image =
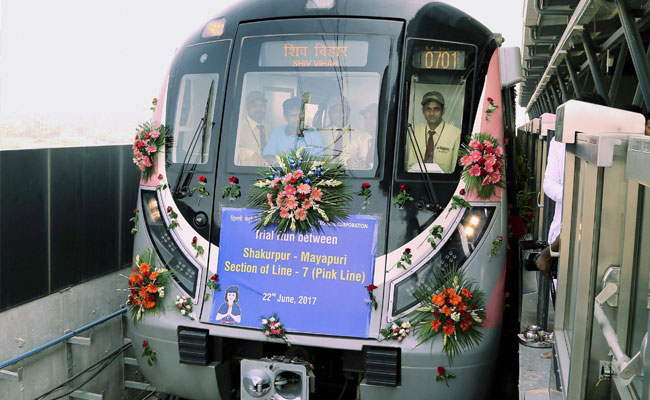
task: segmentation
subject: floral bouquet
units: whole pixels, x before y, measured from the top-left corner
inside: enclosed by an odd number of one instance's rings
[[[403,321],[398,320],[391,325],[385,328],[380,330],[380,334],[383,336],[383,340],[396,340],[401,343],[405,337],[411,332],[412,327],[409,321]]]
[[[266,168],[260,174],[264,177],[255,182],[248,201],[251,206],[262,210],[258,215],[258,222],[254,229],[259,232],[269,225],[275,225],[277,234],[282,235],[288,230],[306,233],[312,228],[320,232],[322,229],[320,225],[321,221],[329,224],[347,219],[347,205],[352,199],[349,188],[341,181],[346,177],[345,168],[341,162],[313,156],[301,148],[297,151],[276,157],[278,165]]]
[[[163,145],[168,144],[171,139],[168,134],[168,127],[154,123],[146,122],[138,126],[133,145],[132,144],[133,154],[133,161],[141,171],[144,180],[148,180],[153,172],[153,159],[155,155]]]
[[[473,136],[468,145],[464,145],[460,152],[460,164],[464,167],[461,176],[465,183],[467,191],[477,188],[477,193],[479,198],[485,199],[490,197],[494,194],[496,187],[504,187],[505,183],[503,177],[503,149],[499,145],[497,140],[487,133],[478,133]]]
[[[135,322],[140,320],[145,312],[158,312],[164,309],[162,303],[162,299],[165,295],[165,286],[169,280],[171,275],[170,271],[164,268],[154,268],[154,256],[153,251],[149,251],[141,255],[136,256],[135,265],[128,279],[128,286],[130,294],[126,303]]]
[[[192,320],[196,320],[196,316],[193,311],[193,306],[190,298],[184,295],[177,295],[175,303],[176,309],[178,309],[182,316],[186,316]]]
[[[267,318],[262,318],[261,320],[265,336],[273,338],[277,338],[282,339],[285,343],[289,344],[284,327],[277,316],[274,314]]]
[[[410,321],[415,327],[420,344],[434,340],[439,334],[443,334],[443,349],[450,364],[455,356],[459,355],[464,350],[468,350],[478,345],[482,341],[483,333],[478,330],[482,325],[486,317],[484,301],[484,294],[471,282],[465,278],[463,272],[457,267],[452,267],[443,272],[438,272],[433,280],[420,286],[413,295],[422,305],[409,315]]]

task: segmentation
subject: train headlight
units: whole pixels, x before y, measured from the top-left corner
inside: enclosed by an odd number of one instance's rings
[[[469,217],[469,223],[473,226],[477,226],[480,222],[479,216],[473,215]]]
[[[199,268],[192,263],[187,255],[180,249],[172,235],[165,225],[155,191],[142,190],[142,202],[145,222],[149,233],[157,253],[167,268],[172,269],[172,275],[177,283],[185,290],[190,297],[196,297],[197,282],[199,275]]]
[[[471,237],[474,235],[475,231],[473,227],[471,226],[465,226],[464,228],[464,232],[467,237]]]
[[[202,38],[219,37],[223,34],[225,27],[225,18],[221,18],[216,20],[210,21],[205,27],[202,32],[201,36]]]

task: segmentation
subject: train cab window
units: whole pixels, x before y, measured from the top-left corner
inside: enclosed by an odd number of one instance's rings
[[[407,120],[406,132],[402,141],[402,165],[406,174],[416,176],[423,173],[448,174],[455,172],[458,164],[458,153],[462,140],[468,69],[473,52],[465,45],[423,40],[412,40],[409,44],[409,63],[406,68],[409,81]]]
[[[235,140],[231,157],[235,166],[256,167],[274,163],[275,156],[302,146],[315,155],[341,160],[351,175],[375,176],[379,163],[378,150],[378,107],[384,71],[387,67],[390,41],[384,37],[377,37],[334,35],[320,37],[289,36],[244,39],[240,64],[242,78]]]

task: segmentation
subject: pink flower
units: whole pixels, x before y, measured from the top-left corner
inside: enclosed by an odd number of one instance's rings
[[[306,199],[302,204],[302,208],[304,208],[306,210],[310,209],[313,205],[313,201],[310,199]]]
[[[472,166],[469,171],[470,176],[480,176],[481,169],[480,166],[476,165]]]
[[[279,193],[276,199],[276,204],[278,207],[282,207],[284,203],[284,198],[287,196],[283,193]]]
[[[484,170],[488,173],[490,173],[494,171],[493,167],[494,166],[490,164],[486,164]]]
[[[509,138],[505,138],[505,140],[504,140],[507,145],[509,142]]]
[[[397,342],[401,342],[403,339],[402,335],[401,337],[400,335],[397,340],[399,341]]]
[[[269,330],[266,330],[265,332],[265,336],[269,336],[270,334]]]
[[[269,207],[273,207],[273,196],[269,193],[267,193],[267,200]]]
[[[495,156],[491,154],[487,154],[484,158],[486,166],[487,165],[494,165],[496,162],[497,161]]]
[[[149,153],[155,153],[157,150],[157,148],[153,146],[147,146],[145,150]]]
[[[286,208],[293,210],[297,208],[298,206],[298,201],[294,198],[296,197],[291,196],[286,199],[285,204]]]
[[[283,179],[282,178],[282,183],[285,184],[289,183],[291,180],[293,176],[292,177],[292,173],[287,173]]]
[[[155,130],[150,132],[150,136],[155,139],[156,138],[158,138],[160,136],[160,132],[157,130]]]
[[[501,178],[499,171],[494,171],[493,173],[492,171],[489,175],[491,182],[491,183],[495,183],[495,184],[499,182]]]
[[[297,220],[306,220],[307,216],[307,212],[304,208],[300,208],[295,212],[295,216]]]
[[[461,164],[464,166],[470,166],[473,162],[470,156],[468,155],[466,155],[461,158]]]
[[[146,167],[151,167],[152,165],[151,161],[149,157],[144,157],[143,164]]]
[[[477,140],[471,140],[469,144],[470,147],[476,149],[477,149],[480,144]]]
[[[486,139],[486,140],[483,141],[483,143],[485,146],[489,146],[492,147],[492,142]]]
[[[309,194],[311,190],[311,188],[308,184],[302,183],[297,188],[297,192],[301,194]]]
[[[311,198],[315,201],[319,201],[323,198],[322,197],[323,194],[321,190],[317,188],[313,188],[311,194]]]
[[[273,179],[271,183],[271,186],[276,186],[277,184],[280,180],[280,179],[281,178],[277,177]]]
[[[482,156],[481,152],[477,150],[473,150],[475,151],[470,152],[469,156],[471,160],[475,162],[476,161],[480,160]]]
[[[298,170],[294,172],[293,175],[296,178],[300,178],[304,176],[302,175],[304,175],[302,170]]]
[[[290,214],[288,208],[283,208],[285,207],[281,208],[280,215],[281,218],[285,218],[285,219],[290,217]]]
[[[503,153],[503,151],[501,147],[499,146],[494,149],[494,154],[498,157],[500,157]]]
[[[284,193],[287,195],[294,195],[296,192],[296,188],[292,185],[290,184],[286,186],[285,187]]]
[[[182,309],[183,307],[183,306],[180,302],[179,304],[178,302],[177,307]]]
[[[138,148],[142,148],[146,146],[145,145],[142,141],[139,141],[136,143]]]

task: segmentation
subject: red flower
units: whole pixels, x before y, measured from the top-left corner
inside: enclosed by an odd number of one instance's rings
[[[406,248],[404,251],[404,253],[409,254],[411,254],[411,250],[410,248]]]
[[[447,319],[446,321],[446,325],[449,326],[453,325],[453,321],[451,319]]]
[[[203,183],[207,183],[207,178],[204,176],[202,175],[197,178],[199,182]]]
[[[371,187],[371,184],[367,182],[363,182],[365,183],[361,183],[363,184],[361,185],[363,189],[367,189]]]
[[[211,278],[210,276],[210,280],[215,281],[213,282],[217,282],[219,280],[218,278],[218,274],[214,274]]]
[[[237,177],[236,176],[232,176],[229,178],[229,182],[233,184],[237,184],[239,182]]]
[[[503,237],[502,236],[498,236],[498,238],[496,238],[500,241],[503,241]]]
[[[489,102],[494,102],[494,99],[490,97],[488,97],[487,100]]]
[[[505,138],[505,143],[508,144],[509,142],[509,138]]]
[[[161,174],[158,175],[158,180],[162,180],[163,179],[163,175]]]
[[[197,238],[195,235],[192,240],[192,244],[196,244],[198,239]]]
[[[441,366],[440,365],[437,369],[438,373],[440,376],[444,376],[445,372],[445,368]]]
[[[167,212],[170,213],[172,211],[172,207],[170,206],[167,207]]]
[[[375,289],[377,288],[377,286],[373,284],[371,284],[367,286],[366,287],[368,291],[369,292],[370,292]]]
[[[440,314],[441,313],[437,310],[434,310],[433,313],[434,317],[438,317]]]
[[[290,183],[296,183],[297,181],[298,180],[294,177],[293,177],[291,178],[290,179]]]
[[[402,191],[406,191],[406,186],[405,184],[401,184],[399,190]]]
[[[272,188],[277,191],[278,189],[279,191],[279,187],[276,185]]]
[[[145,134],[144,138],[147,139],[149,139],[151,137],[150,134]]]
[[[153,98],[152,103],[153,105],[157,105],[158,98],[157,100],[157,98]]]
[[[461,189],[459,193],[462,197],[463,196],[466,194],[466,190],[465,189]]]
[[[146,340],[142,342],[142,347],[144,348],[148,347],[148,343]]]
[[[133,212],[136,213],[138,213],[138,209],[136,208],[134,208]]]
[[[304,200],[307,198],[307,195],[305,194],[301,194],[300,197],[303,201]]]

